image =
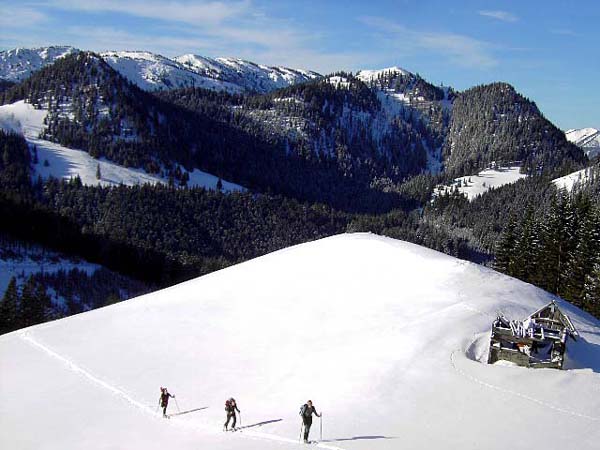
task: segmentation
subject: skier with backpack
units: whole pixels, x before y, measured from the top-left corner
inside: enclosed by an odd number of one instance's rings
[[[226,421],[224,425],[224,431],[228,431],[229,420],[233,419],[232,424],[232,430],[235,430],[236,424],[236,416],[235,412],[241,413],[237,406],[236,402],[234,398],[229,398],[225,403],[225,410],[227,414]]]
[[[308,440],[310,429],[312,425],[312,414],[316,415],[318,417],[322,416],[316,412],[316,408],[313,405],[311,400],[308,400],[307,403],[302,406],[300,410],[300,414],[302,418],[304,430],[304,442],[306,443],[310,442]]]
[[[159,398],[159,406],[163,408],[163,417],[167,419],[167,415],[166,412],[169,400],[169,397],[175,398],[175,395],[171,395],[166,388],[160,387],[161,394]]]

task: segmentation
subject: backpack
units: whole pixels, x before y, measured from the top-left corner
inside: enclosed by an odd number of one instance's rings
[[[230,400],[226,400],[225,405],[225,411],[230,412],[232,408],[232,404],[231,404]]]
[[[301,406],[299,414],[302,416],[304,416],[308,407],[308,405],[307,404],[303,404],[305,405]]]

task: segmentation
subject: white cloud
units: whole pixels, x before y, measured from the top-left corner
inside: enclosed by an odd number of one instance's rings
[[[496,66],[498,62],[492,54],[490,44],[464,35],[446,32],[437,32],[414,30],[384,18],[368,16],[360,19],[364,24],[369,26],[377,32],[382,32],[378,39],[386,39],[389,46],[396,48],[399,53],[412,54],[425,51],[433,53],[449,60],[457,65],[466,67],[489,68]]]
[[[487,17],[506,22],[515,22],[519,20],[517,16],[509,12],[498,10],[481,10],[477,13],[482,16]]]
[[[562,28],[558,29],[554,29],[550,30],[552,32],[551,33],[564,36],[579,37],[583,36],[582,35],[570,29]]]
[[[182,1],[130,0],[125,1],[117,0],[48,0],[42,3],[44,6],[71,11],[102,12],[109,12],[122,13],[138,17],[167,21],[173,21],[195,25],[218,24],[229,19],[249,14],[250,0],[244,0],[232,2],[210,1]]]
[[[5,5],[0,7],[0,25],[3,29],[10,28],[19,28],[23,27],[23,24],[32,25],[36,25],[44,22],[47,20],[47,16],[39,10],[29,7],[22,7]]]

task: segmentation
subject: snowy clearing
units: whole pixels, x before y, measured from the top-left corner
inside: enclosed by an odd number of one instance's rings
[[[60,179],[68,179],[79,176],[84,185],[116,186],[122,184],[130,186],[145,184],[168,184],[168,179],[155,174],[150,174],[141,169],[129,168],[124,167],[105,159],[95,159],[85,151],[68,148],[56,143],[38,138],[44,127],[44,119],[49,111],[42,109],[36,109],[30,104],[23,101],[19,101],[12,104],[0,106],[0,128],[17,133],[22,134],[30,145],[36,147],[38,155],[38,162],[34,166],[35,176],[39,175],[45,179],[52,177]],[[189,173],[190,178],[188,183],[188,187],[203,187],[209,189],[216,189],[219,178],[213,175],[194,168],[194,171]],[[222,179],[223,192],[229,192],[246,190],[241,186]],[[96,178],[98,167],[100,168],[100,178]]]
[[[54,273],[61,270],[68,271],[76,269],[91,275],[102,266],[85,261],[72,258],[66,258],[54,252],[45,250],[38,247],[34,247],[26,250],[20,250],[19,255],[14,257],[0,256],[0,296],[4,294],[11,278],[14,276],[19,284],[24,283],[29,276],[33,274],[42,272],[47,273]]]
[[[353,450],[406,449],[530,449],[534,432],[536,445],[547,450],[596,450],[600,434],[600,380],[600,322],[564,301],[557,300],[581,334],[577,342],[567,343],[568,371],[483,364],[491,323],[499,310],[509,317],[522,318],[555,298],[549,293],[491,270],[416,245],[368,234],[341,235],[285,249],[137,299],[1,336],[2,370],[0,374],[0,447],[5,448],[92,449],[125,448],[163,449],[266,450],[302,448],[297,442],[300,429],[299,408],[309,397],[323,414],[323,440],[317,448]],[[224,400],[232,395],[237,399],[245,428],[236,433],[222,433]],[[176,397],[169,404],[168,413],[185,412],[166,421],[157,409],[159,386],[167,386]],[[319,419],[315,417],[311,439],[319,439]],[[556,426],[561,433],[537,432]]]
[[[480,172],[476,175],[466,176],[456,178],[450,186],[445,186],[441,185],[436,188],[434,195],[442,195],[446,193],[450,193],[456,190],[467,197],[470,201],[478,196],[483,194],[492,188],[497,188],[507,184],[511,184],[527,176],[524,174],[520,173],[520,166],[514,164],[514,166],[486,169]]]
[[[582,185],[586,183],[590,180],[591,174],[591,168],[586,168],[567,175],[553,180],[552,183],[559,189],[564,189],[570,193],[574,187]]]

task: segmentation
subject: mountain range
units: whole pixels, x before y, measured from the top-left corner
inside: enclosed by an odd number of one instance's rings
[[[593,128],[583,128],[581,129],[570,129],[565,132],[567,139],[583,149],[590,159],[600,154],[600,130]]]
[[[110,66],[130,82],[147,91],[195,87],[233,93],[251,92],[264,93],[293,84],[307,81],[320,76],[316,72],[280,67],[272,67],[234,58],[212,58],[189,54],[180,56],[172,59],[146,51],[107,51],[98,53]],[[10,82],[18,82],[24,80],[34,72],[68,55],[81,51],[71,46],[54,46],[31,49],[21,48],[0,52],[0,79]]]
[[[327,74],[268,67],[229,58],[211,59],[189,55],[171,60],[148,52],[87,52],[65,47],[3,52],[5,81],[0,92],[0,211],[10,218],[2,223],[0,233],[52,249],[59,254],[78,257],[155,286],[165,286],[288,246],[346,231],[370,231],[410,241],[483,264],[493,264],[501,238],[509,231],[505,248],[532,243],[530,254],[515,253],[501,269],[569,298],[589,311],[600,311],[593,298],[600,272],[595,260],[596,193],[600,187],[596,164],[541,113],[536,104],[507,83],[497,82],[459,91],[447,86],[437,86],[401,67]],[[557,240],[564,243],[557,267],[547,267],[545,261],[555,261],[546,254]],[[542,219],[554,214],[566,217],[549,232]],[[41,279],[51,289],[60,282],[47,276]],[[525,273],[519,265],[540,262]],[[580,182],[551,182],[564,176]],[[561,194],[559,186],[577,187]],[[588,201],[575,200],[575,195],[587,195]]]

